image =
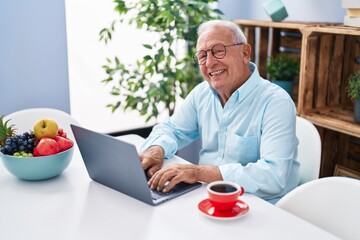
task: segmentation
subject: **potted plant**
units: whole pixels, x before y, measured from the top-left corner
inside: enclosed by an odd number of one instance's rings
[[[285,53],[280,53],[276,55],[269,58],[266,64],[266,69],[271,81],[272,82],[280,86],[288,92],[291,97],[292,95],[293,83],[299,73],[300,64],[298,59],[289,54]]]
[[[128,1],[116,0],[115,10],[120,15],[118,19],[114,20],[110,27],[102,29],[100,33],[100,40],[108,43],[111,39],[117,23],[137,24],[136,26],[150,32],[156,32],[159,37],[157,41],[149,43],[145,38],[143,46],[148,52],[133,65],[124,65],[119,57],[107,59],[107,63],[103,66],[107,76],[103,82],[111,86],[111,94],[117,97],[116,102],[106,105],[114,112],[119,108],[136,110],[142,115],[147,117],[146,121],[157,117],[162,109],[167,109],[170,116],[174,111],[177,96],[183,98],[199,83],[203,80],[196,64],[191,60],[196,50],[197,27],[202,23],[208,20],[220,18],[221,11],[213,7],[212,3],[218,0],[196,0],[192,1],[184,0],[156,0],[148,1],[138,0]],[[186,45],[185,51],[179,47],[183,41]]]
[[[348,80],[347,91],[349,97],[354,100],[354,120],[358,123],[360,123],[360,70],[355,73],[349,76]]]

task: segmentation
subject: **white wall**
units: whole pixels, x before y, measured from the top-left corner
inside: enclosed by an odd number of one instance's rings
[[[67,54],[65,20],[65,13],[64,0],[33,0],[29,1],[19,0],[0,0],[0,87],[1,91],[0,96],[0,115],[6,115],[10,113],[21,109],[33,107],[51,107],[60,109],[70,113],[70,106],[67,63]]]
[[[291,21],[302,21],[325,22],[343,22],[343,19],[346,14],[346,9],[341,8],[341,0],[303,0],[299,1],[291,0],[281,0],[285,6],[289,16],[284,20]],[[225,13],[225,17],[229,19],[239,19],[262,20],[271,20],[269,18],[263,9],[262,4],[268,0],[219,0],[219,8]]]

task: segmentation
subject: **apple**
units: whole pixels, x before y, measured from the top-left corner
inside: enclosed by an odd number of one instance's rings
[[[58,131],[58,125],[56,121],[50,118],[44,118],[39,120],[34,124],[33,131],[37,139],[41,139],[45,137],[53,138],[57,135]]]
[[[58,131],[57,135],[62,137],[67,138],[67,134],[68,133],[64,132],[63,128],[58,128]]]
[[[64,151],[72,147],[73,145],[73,141],[69,139],[65,138],[61,136],[55,136],[54,139],[56,141],[60,148],[60,152]]]
[[[60,152],[60,147],[59,145],[54,139],[46,137],[42,137],[44,138],[41,138],[36,147],[34,148],[33,153],[34,156],[43,156],[52,155]]]

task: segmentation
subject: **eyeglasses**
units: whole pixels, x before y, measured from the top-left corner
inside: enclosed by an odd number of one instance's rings
[[[235,43],[237,44],[228,45],[218,44],[214,45],[211,49],[207,50],[202,50],[198,51],[194,54],[193,58],[196,64],[203,65],[206,63],[207,59],[207,52],[209,52],[210,51],[213,56],[217,59],[221,59],[225,57],[226,53],[226,48],[229,47],[238,45],[242,45],[244,43]]]

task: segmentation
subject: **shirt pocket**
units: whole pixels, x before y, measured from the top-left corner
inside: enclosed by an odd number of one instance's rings
[[[255,136],[240,136],[232,133],[228,136],[227,140],[226,149],[225,154],[226,152],[226,161],[230,163],[239,163],[246,164],[250,162],[255,162],[257,161],[259,157],[258,138]]]

